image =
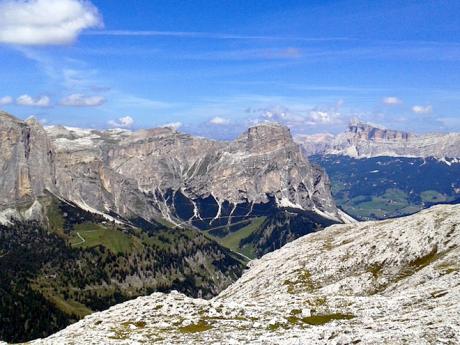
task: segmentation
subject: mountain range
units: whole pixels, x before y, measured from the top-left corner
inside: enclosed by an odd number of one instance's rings
[[[24,121],[0,112],[0,323],[11,326],[0,328],[0,340],[19,342],[46,337],[68,326],[66,330],[40,342],[53,344],[71,341],[82,343],[150,341],[163,342],[221,342],[230,338],[236,343],[295,343],[299,337],[321,344],[326,341],[377,343],[393,342],[396,336],[408,339],[411,334],[419,341],[437,339],[431,326],[442,327],[449,334],[457,332],[459,326],[442,321],[439,310],[447,310],[454,320],[458,315],[446,306],[455,306],[458,246],[455,230],[458,223],[458,206],[438,206],[408,218],[355,224],[355,219],[382,219],[413,213],[438,203],[457,203],[460,185],[454,135],[431,137],[423,151],[414,152],[414,135],[352,122],[347,133],[334,138],[324,134],[297,144],[287,127],[274,123],[262,123],[249,128],[233,141],[217,141],[185,134],[168,127],[131,131],[123,129],[101,130],[54,126],[43,127],[34,117]],[[418,321],[405,316],[409,311],[390,309],[400,303],[419,311]],[[427,306],[436,312],[425,318],[420,300],[429,298]],[[361,328],[369,310],[373,310],[368,333]],[[409,153],[429,156],[405,157]],[[394,311],[394,318],[382,317]],[[442,303],[438,310],[434,303]]]

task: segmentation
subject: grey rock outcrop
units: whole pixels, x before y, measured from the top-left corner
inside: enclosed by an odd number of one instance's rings
[[[45,189],[55,191],[55,155],[50,142],[44,129],[35,119],[31,118],[25,121],[20,121],[6,113],[0,112],[0,208],[13,206],[19,203],[32,201],[34,198],[42,194]]]

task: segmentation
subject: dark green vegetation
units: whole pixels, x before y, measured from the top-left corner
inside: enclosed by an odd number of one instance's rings
[[[339,207],[352,216],[360,220],[373,219],[382,219],[411,214],[435,204],[446,203],[460,203],[460,164],[454,162],[450,165],[432,158],[425,159],[419,158],[381,157],[362,159],[356,159],[345,156],[326,155],[328,156],[311,156],[310,160],[324,168],[331,179],[333,195]]]
[[[244,265],[241,260],[229,251],[196,230],[171,228],[155,222],[132,220],[138,224],[143,224],[142,228],[110,222],[101,216],[87,212],[75,206],[52,197],[46,197],[39,201],[45,206],[47,217],[46,224],[25,223],[7,227],[0,225],[0,310],[0,339],[11,342],[18,342],[46,336],[76,321],[91,312],[105,309],[115,304],[156,291],[178,290],[190,296],[208,298],[216,294],[241,275]]]
[[[222,245],[249,258],[259,257],[282,246],[286,243],[307,234],[336,223],[313,212],[292,208],[279,208],[273,196],[267,195],[268,202],[255,204],[247,202],[240,203],[235,205],[225,201],[219,205],[213,196],[190,200],[179,191],[175,192],[171,191],[164,196],[156,196],[160,198],[163,197],[173,212],[174,216],[191,224]],[[201,217],[194,217],[194,210],[195,204]]]

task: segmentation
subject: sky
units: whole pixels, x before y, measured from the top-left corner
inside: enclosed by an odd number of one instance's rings
[[[138,0],[124,1],[102,0],[0,0],[0,109],[22,118],[34,116],[47,125],[59,124],[98,129],[115,127],[135,129],[169,125],[189,133],[220,139],[232,139],[247,127],[263,121],[276,121],[288,125],[294,133],[342,132],[352,117],[387,127],[420,133],[460,131],[460,1],[439,0],[433,1],[376,0],[372,1],[218,0]]]

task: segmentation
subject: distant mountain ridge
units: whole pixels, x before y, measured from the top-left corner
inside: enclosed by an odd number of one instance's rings
[[[403,157],[423,157],[421,158],[433,157],[439,159],[451,159],[447,162],[455,161],[460,158],[460,133],[451,133],[443,134],[439,133],[418,135],[402,131],[387,129],[355,120],[350,122],[346,132],[339,134],[335,136],[330,134],[320,135],[299,135],[295,138],[297,142],[302,144],[306,151],[307,155],[313,155],[317,154],[326,155],[344,155],[356,158],[366,158],[382,156]]]

